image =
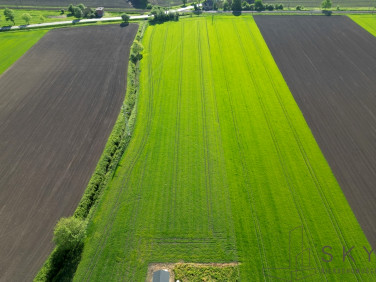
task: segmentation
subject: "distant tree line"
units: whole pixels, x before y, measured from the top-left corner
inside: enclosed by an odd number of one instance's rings
[[[229,10],[236,11],[264,11],[283,10],[284,7],[283,4],[265,4],[260,0],[225,0],[223,4],[223,10],[226,11],[231,11]]]
[[[157,22],[174,21],[178,21],[179,19],[179,13],[177,12],[169,11],[168,9],[158,6],[153,6],[150,13],[154,16],[151,18],[150,19],[151,22]]]

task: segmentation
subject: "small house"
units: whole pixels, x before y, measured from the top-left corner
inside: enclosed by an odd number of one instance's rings
[[[99,17],[103,17],[104,15],[104,7],[97,7],[95,11],[96,16]]]
[[[168,270],[158,270],[153,273],[153,282],[169,282],[170,276],[170,274]]]

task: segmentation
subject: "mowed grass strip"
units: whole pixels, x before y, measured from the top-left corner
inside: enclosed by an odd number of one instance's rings
[[[376,16],[374,15],[350,15],[349,17],[358,24],[375,36],[376,36]]]
[[[0,32],[0,75],[18,59],[41,38],[43,37],[48,30],[37,30],[33,31],[28,31],[6,32]]]
[[[113,280],[136,281],[145,280],[148,264],[156,262],[240,262],[241,281],[271,280],[275,277],[291,279],[292,272],[283,268],[308,266],[317,269],[345,268],[351,271],[341,274],[306,272],[297,275],[311,275],[312,280],[350,281],[364,279],[375,279],[374,274],[352,273],[351,269],[369,266],[368,257],[362,246],[371,249],[271,55],[252,17],[217,16],[187,19],[148,27],[143,42],[145,49],[141,67],[141,88],[136,127],[130,144],[112,181],[104,194],[90,223],[81,262],[75,276],[75,280],[109,281]],[[329,264],[322,260],[331,258],[320,251],[323,246],[331,246],[332,260]],[[356,245],[356,250],[351,253],[354,260],[342,257],[343,246],[347,250]]]

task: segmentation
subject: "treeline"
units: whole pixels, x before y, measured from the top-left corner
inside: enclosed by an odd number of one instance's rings
[[[262,0],[231,0],[225,0],[223,4],[223,10],[226,11],[231,11],[229,10],[236,11],[264,11],[283,10],[284,8],[283,4],[267,4],[262,2]]]
[[[72,4],[69,5],[67,11],[68,11],[70,16],[73,16],[77,18],[94,18],[100,16],[98,15],[97,15],[93,9],[85,6],[85,5],[81,3],[76,6],[75,6]],[[60,14],[64,14],[66,10],[62,9]]]
[[[153,6],[150,13],[154,16],[151,19],[150,17],[150,22],[157,22],[174,21],[178,21],[179,19],[179,13],[174,11],[169,11],[168,9],[158,6]]]

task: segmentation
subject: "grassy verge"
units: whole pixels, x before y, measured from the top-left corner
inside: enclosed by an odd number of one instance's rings
[[[351,19],[368,31],[375,36],[376,36],[376,14],[374,15],[353,15],[349,16]]]
[[[102,195],[88,225],[88,231],[81,260],[74,277],[74,281],[93,280],[108,280],[145,281],[149,264],[182,262],[205,263],[239,262],[240,280],[245,281],[271,280],[275,277],[291,281],[291,272],[282,270],[308,262],[314,270],[326,269],[312,274],[312,281],[344,281],[375,280],[375,273],[358,273],[357,269],[373,266],[362,247],[371,248],[326,161],[252,17],[246,16],[209,16],[186,18],[179,21],[149,26],[143,39],[144,57],[141,62],[140,85],[140,98],[135,131],[115,173]],[[343,245],[347,250],[353,246],[359,246],[352,254],[354,261],[342,258]],[[322,246],[332,246],[333,260],[329,263],[323,261],[329,257],[322,253]],[[348,273],[336,273],[335,269],[349,269]]]
[[[106,145],[103,153],[91,178],[83,196],[73,216],[83,220],[89,220],[92,213],[95,208],[98,199],[102,191],[112,177],[118,165],[120,159],[132,135],[136,114],[136,107],[139,88],[138,77],[139,74],[138,61],[132,62],[130,59],[128,67],[127,89],[125,99],[121,111]],[[61,251],[57,248],[55,248],[33,281],[71,280],[81,257],[82,245],[78,245],[74,250]],[[147,21],[140,24],[136,37],[135,42],[141,40],[147,24]]]

